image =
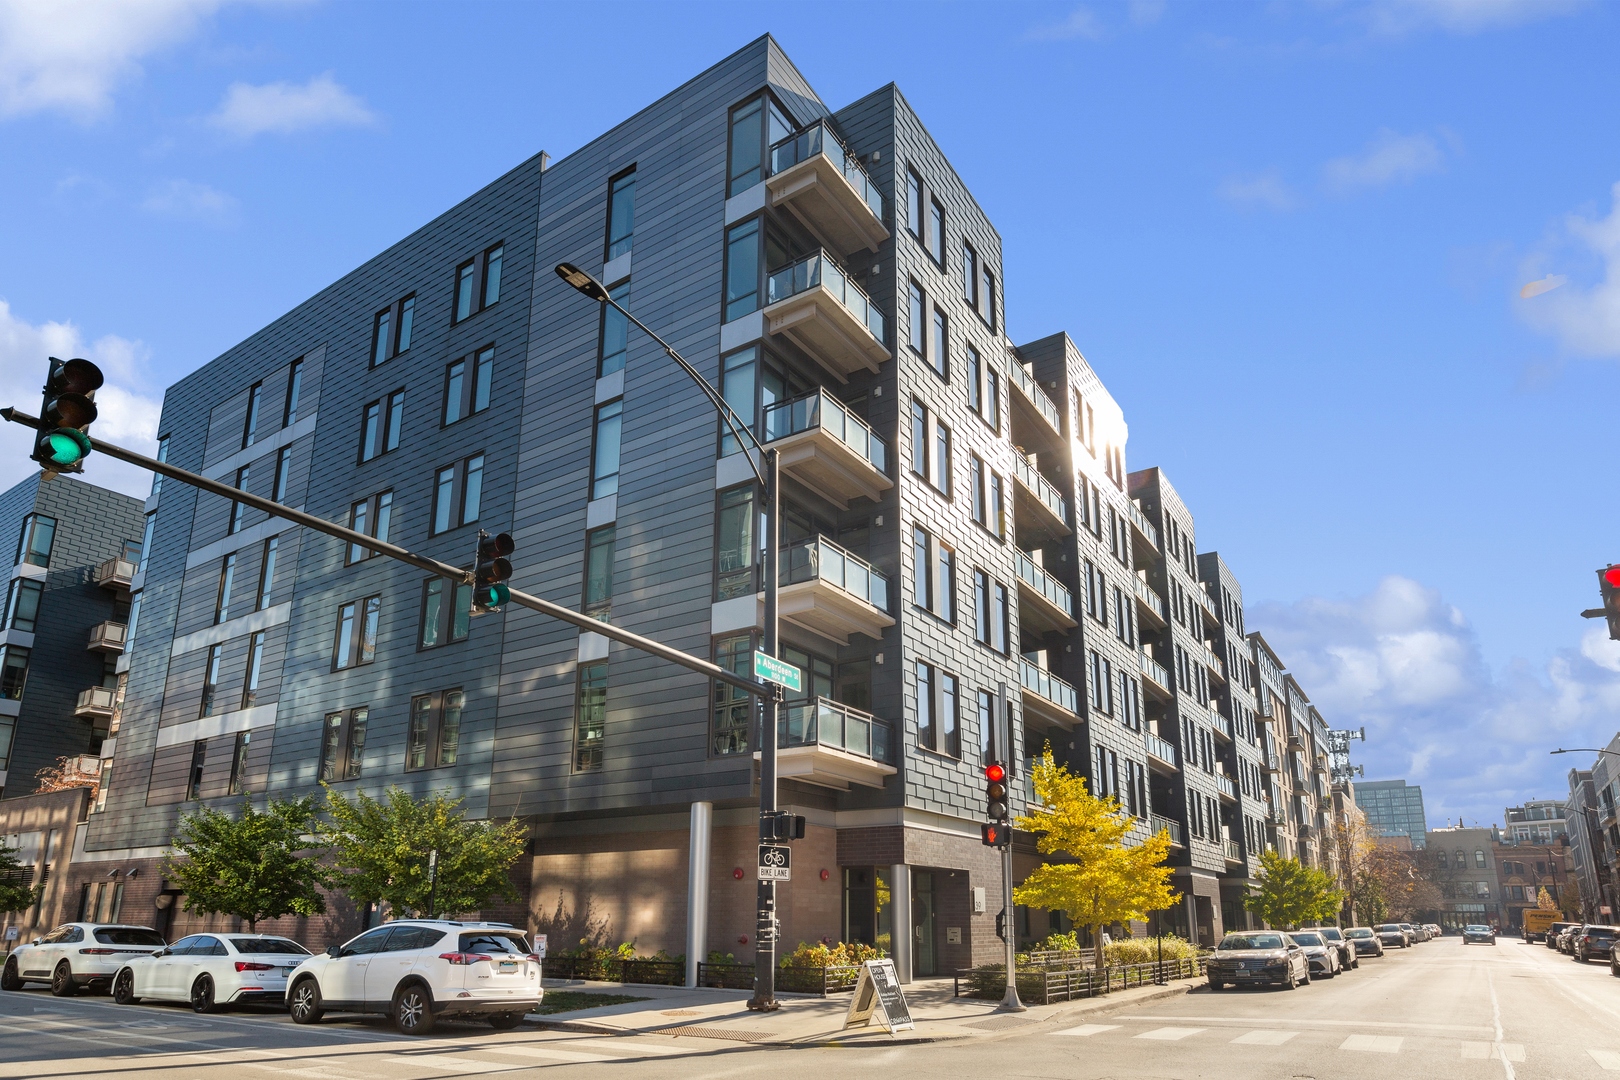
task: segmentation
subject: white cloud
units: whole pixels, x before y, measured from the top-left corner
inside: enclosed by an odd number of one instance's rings
[[[1071,40],[1076,39],[1099,40],[1104,36],[1104,29],[1094,13],[1082,6],[1074,10],[1061,22],[1031,29],[1027,35],[1030,39],[1043,40]]]
[[[141,391],[150,384],[147,378],[148,351],[138,342],[109,334],[87,344],[79,328],[70,322],[30,323],[12,314],[9,304],[0,299],[0,405],[13,405],[28,413],[37,415],[48,356],[87,358],[101,366],[107,382],[96,394],[99,415],[90,433],[141,452],[154,452],[162,403]],[[0,490],[7,489],[36,471],[30,458],[34,432],[22,426],[0,422]],[[144,498],[150,487],[150,474],[94,452],[87,461],[82,479]]]
[[[363,101],[342,86],[328,72],[314,77],[302,85],[280,82],[257,86],[239,82],[230,86],[223,101],[209,121],[216,126],[244,139],[265,133],[287,134],[318,127],[347,126],[367,126],[375,123],[376,117]]]
[[[1250,613],[1249,624],[1263,632],[1333,728],[1367,727],[1367,743],[1355,745],[1353,756],[1371,779],[1401,778],[1422,785],[1430,821],[1461,816],[1487,823],[1500,821],[1503,808],[1531,797],[1561,797],[1567,789],[1564,777],[1574,760],[1547,756],[1558,745],[1605,745],[1620,723],[1620,643],[1610,642],[1601,626],[1588,627],[1577,645],[1560,650],[1541,669],[1517,660],[1500,673],[1491,671],[1463,614],[1421,583],[1397,576],[1384,579],[1368,595],[1336,600],[1310,598],[1288,605],[1259,605]]]
[[[0,116],[13,116],[45,111],[60,111],[80,119],[93,119],[107,112],[116,86],[140,75],[142,57],[191,36],[203,19],[217,8],[217,0],[0,0]]]
[[[1580,247],[1584,258],[1595,259],[1602,267],[1602,279],[1589,287],[1570,285],[1522,297],[1518,306],[1522,315],[1533,324],[1553,333],[1572,353],[1597,357],[1620,357],[1620,182],[1611,189],[1613,202],[1608,216],[1599,220],[1572,214],[1566,221],[1567,238]]]
[[[1297,196],[1276,170],[1268,170],[1260,174],[1235,176],[1225,179],[1216,191],[1222,198],[1236,205],[1248,207],[1262,207],[1278,211],[1288,211],[1298,204]]]
[[[1361,8],[1359,14],[1373,32],[1380,35],[1396,37],[1427,30],[1436,30],[1465,35],[1514,26],[1572,13],[1585,5],[1579,0],[1377,0]]]
[[[1382,187],[1442,169],[1446,157],[1434,138],[1427,134],[1400,135],[1387,129],[1380,131],[1361,154],[1341,157],[1328,161],[1324,167],[1324,177],[1328,188],[1344,194],[1358,189]]]
[[[239,204],[235,198],[204,183],[175,179],[154,187],[140,205],[147,212],[160,216],[227,226],[235,221]]]

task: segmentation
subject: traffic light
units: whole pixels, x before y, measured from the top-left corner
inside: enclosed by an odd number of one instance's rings
[[[512,574],[512,565],[507,557],[516,549],[511,535],[503,532],[492,536],[481,529],[473,573],[473,594],[471,608],[471,614],[498,612],[509,600],[509,589],[505,582]]]
[[[1003,821],[981,823],[981,838],[983,845],[998,848],[1010,847],[1012,829],[1008,823]]]
[[[93,395],[104,382],[102,371],[94,364],[79,357],[65,361],[51,356],[43,394],[39,429],[32,459],[40,464],[47,475],[68,472],[82,472],[82,462],[93,449],[87,430],[98,414]]]
[[[1012,828],[1008,819],[1009,815],[1006,768],[1000,763],[992,761],[985,765],[984,770],[986,781],[985,795],[986,799],[986,815],[990,820],[981,827],[982,842],[987,846],[1006,847],[1010,845]]]
[[[1611,565],[1598,572],[1602,605],[1600,613],[1607,621],[1610,639],[1620,640],[1620,565]]]
[[[804,838],[806,825],[805,816],[793,815],[781,811],[761,815],[761,841],[786,841]]]

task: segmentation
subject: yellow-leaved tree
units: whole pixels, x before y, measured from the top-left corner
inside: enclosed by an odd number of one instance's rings
[[[1036,833],[1038,849],[1043,855],[1066,855],[1070,861],[1042,863],[1013,891],[1016,904],[1065,912],[1075,924],[1089,927],[1093,944],[1100,942],[1102,928],[1116,922],[1126,922],[1174,905],[1180,897],[1169,887],[1171,869],[1164,863],[1171,843],[1165,830],[1132,847],[1124,842],[1135,826],[1135,818],[1120,808],[1118,798],[1100,798],[1088,792],[1084,778],[1055,763],[1049,748],[1033,765],[1033,784],[1037,803],[1015,822],[1018,828]]]

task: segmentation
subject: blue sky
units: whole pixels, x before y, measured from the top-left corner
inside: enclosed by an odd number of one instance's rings
[[[1620,388],[1620,7],[1540,0],[1266,4],[572,5],[151,2],[139,5],[0,3],[0,394],[31,409],[44,352],[91,354],[112,374],[97,432],[137,444],[154,434],[161,389],[538,149],[558,158],[767,29],[834,108],[894,80],[918,110],[1003,234],[1008,326],[1017,341],[1067,329],[1109,385],[1131,422],[1130,467],[1163,466],[1197,516],[1199,548],[1220,550],[1244,581],[1252,626],[1268,633],[1333,724],[1368,727],[1367,776],[1423,783],[1432,820],[1499,821],[1506,803],[1564,793],[1568,759],[1544,755],[1554,745],[1602,745],[1620,726],[1620,651],[1576,613],[1596,603],[1594,569],[1620,557],[1620,510],[1605,492]],[[20,479],[26,441],[2,432],[0,484]],[[89,478],[139,491],[145,482],[100,461]]]

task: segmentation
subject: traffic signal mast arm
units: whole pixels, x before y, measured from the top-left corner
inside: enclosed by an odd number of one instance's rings
[[[226,484],[98,439],[92,442],[98,452],[295,523],[460,583],[473,583],[472,571],[432,559]],[[509,590],[510,603],[530,609],[674,663],[759,697],[769,699],[777,695],[776,685],[741,676],[711,662],[516,589]],[[13,408],[0,409],[0,418],[36,429],[42,425],[38,419]]]

